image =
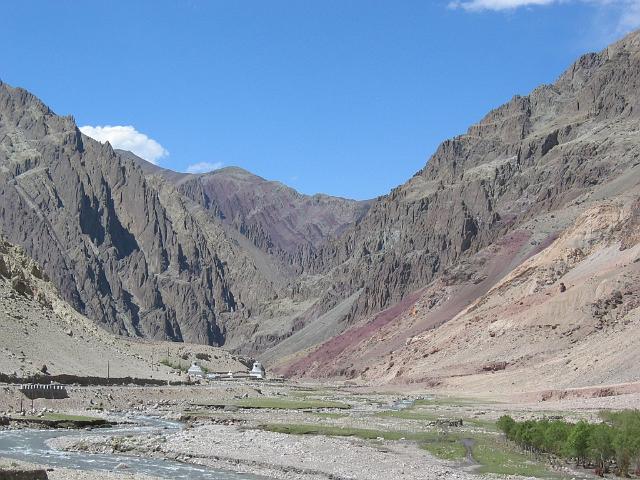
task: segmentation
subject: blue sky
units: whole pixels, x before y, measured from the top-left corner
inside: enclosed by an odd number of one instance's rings
[[[440,141],[463,132],[492,108],[543,83],[550,83],[583,52],[598,50],[640,24],[640,0],[462,0],[458,2],[415,0],[249,0],[207,1],[129,0],[125,1],[17,0],[3,2],[0,35],[0,80],[29,89],[60,114],[71,114],[93,136],[128,146],[162,166],[181,171],[197,171],[220,166],[237,165],[270,179],[282,181],[305,193],[320,192],[361,199],[382,195],[421,169]]]

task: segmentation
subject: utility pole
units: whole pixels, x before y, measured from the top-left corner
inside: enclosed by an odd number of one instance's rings
[[[108,359],[107,361],[107,379],[111,378],[110,377],[110,363]]]

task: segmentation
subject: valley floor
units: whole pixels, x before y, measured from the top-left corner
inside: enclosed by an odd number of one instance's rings
[[[180,421],[183,427],[175,430],[158,429],[138,434],[119,434],[110,431],[66,432],[47,442],[52,449],[124,457],[123,464],[103,478],[150,479],[136,473],[136,457],[164,459],[245,474],[241,478],[380,480],[384,479],[593,478],[590,472],[565,464],[551,465],[548,459],[527,456],[506,441],[496,428],[495,421],[505,413],[518,419],[560,416],[569,420],[583,419],[597,421],[599,410],[607,409],[637,408],[640,404],[640,392],[601,397],[598,390],[580,395],[563,395],[543,401],[514,396],[501,400],[454,397],[429,391],[407,393],[380,393],[343,385],[220,382],[210,385],[184,387],[70,387],[70,398],[63,400],[36,400],[36,411],[47,409],[43,416],[53,415],[49,409],[61,414],[104,417],[110,420],[133,422],[147,416]],[[14,386],[0,387],[0,416],[17,417],[17,396]],[[50,479],[91,479],[95,473],[55,467],[49,474]]]

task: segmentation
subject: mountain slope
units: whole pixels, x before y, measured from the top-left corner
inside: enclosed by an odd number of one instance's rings
[[[81,134],[71,118],[57,116],[28,92],[1,84],[0,93],[0,225],[10,240],[24,247],[58,286],[62,294],[75,308],[114,332],[215,344],[224,344],[226,326],[220,317],[229,312],[245,312],[257,297],[250,289],[233,288],[249,277],[266,297],[271,292],[270,281],[262,277],[243,250],[225,237],[224,229],[211,221],[202,227],[187,205],[165,187],[148,182],[137,165],[115,153],[108,144],[102,145]],[[235,270],[228,266],[222,256],[234,258]]]
[[[361,288],[365,290],[354,308],[353,317],[378,311],[398,301],[405,295],[430,281],[435,273],[458,261],[464,253],[478,251],[517,225],[541,213],[561,208],[596,185],[610,180],[624,173],[635,160],[638,150],[634,135],[637,130],[639,66],[639,34],[635,33],[599,54],[585,55],[553,84],[540,87],[525,97],[514,97],[510,102],[491,112],[478,124],[471,127],[466,134],[444,142],[422,170],[410,180],[373,204],[366,215],[337,241],[327,244],[307,267],[323,274],[339,268],[336,287],[350,294]]]
[[[74,308],[113,332],[137,336],[241,347],[252,340],[255,329],[279,316],[294,318],[310,306],[319,294],[316,287],[301,289],[295,281],[297,269],[293,262],[300,252],[311,251],[328,236],[335,235],[362,214],[368,204],[324,196],[306,197],[275,182],[269,182],[238,169],[203,175],[178,174],[157,168],[128,152],[116,151],[81,134],[71,117],[58,117],[36,97],[23,90],[0,83],[0,226],[11,242],[23,246],[29,255],[41,264],[63,296]]]
[[[11,241],[24,247],[76,309],[114,332],[219,345],[260,357],[290,375],[339,376],[373,382],[417,382],[457,385],[451,378],[470,378],[506,364],[524,369],[577,352],[573,345],[584,340],[583,349],[608,332],[621,342],[629,332],[579,330],[560,339],[533,334],[548,327],[558,308],[531,309],[537,320],[499,310],[505,297],[529,306],[531,291],[509,290],[504,284],[534,263],[528,289],[541,274],[551,295],[562,277],[584,268],[605,283],[619,274],[596,260],[606,258],[634,279],[633,257],[638,240],[636,211],[640,176],[640,146],[639,135],[640,33],[636,32],[600,53],[583,56],[556,81],[495,109],[463,135],[444,142],[421,171],[389,194],[368,203],[321,196],[306,196],[236,168],[192,176],[159,169],[127,152],[115,151],[80,134],[71,118],[58,117],[28,92],[0,84],[0,225]],[[584,303],[591,297],[608,302],[581,277],[569,290],[582,293],[574,303],[585,315],[555,327],[558,332],[573,331],[574,323],[593,325],[598,314]],[[580,262],[553,260],[553,268],[539,262],[568,242],[578,245]],[[621,359],[610,373],[594,373],[593,378],[627,381]],[[630,289],[628,311],[617,321],[635,328],[634,289]],[[616,229],[581,227],[590,216],[610,220]],[[497,315],[511,318],[500,339],[492,329]],[[587,379],[561,377],[567,385]],[[472,348],[482,353],[465,358]]]
[[[465,134],[443,143],[428,163],[415,177],[372,205],[366,216],[337,241],[327,244],[309,267],[332,278],[343,299],[352,294],[359,295],[342,325],[345,332],[323,343],[319,348],[296,353],[276,351],[272,357],[289,374],[316,376],[336,375],[401,381],[406,377],[428,381],[430,368],[418,361],[419,368],[411,374],[410,362],[434,349],[447,358],[458,358],[457,348],[466,349],[456,341],[446,348],[426,342],[409,347],[414,337],[422,335],[430,338],[448,330],[447,324],[489,292],[521,264],[548,247],[590,208],[598,208],[609,200],[628,207],[639,194],[640,164],[638,85],[640,81],[640,35],[637,31],[599,54],[584,55],[552,85],[542,86],[525,97],[517,97],[489,114]],[[469,339],[478,339],[475,348],[485,350],[478,331],[470,330]],[[395,358],[416,349],[408,364]],[[491,362],[501,357],[487,343]],[[379,369],[389,367],[389,376]]]

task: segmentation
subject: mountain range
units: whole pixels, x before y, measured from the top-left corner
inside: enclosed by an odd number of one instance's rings
[[[195,175],[169,171],[81,134],[72,118],[58,116],[28,91],[0,83],[0,231],[35,261],[72,308],[113,334],[214,345],[262,359],[271,367],[290,376],[338,377],[375,383],[411,383],[480,389],[489,374],[498,389],[526,380],[532,388],[640,381],[636,353],[640,319],[640,34],[636,31],[603,51],[582,56],[552,84],[542,86],[491,111],[464,134],[443,142],[421,170],[388,194],[366,202],[320,195],[308,196],[235,167]]]

